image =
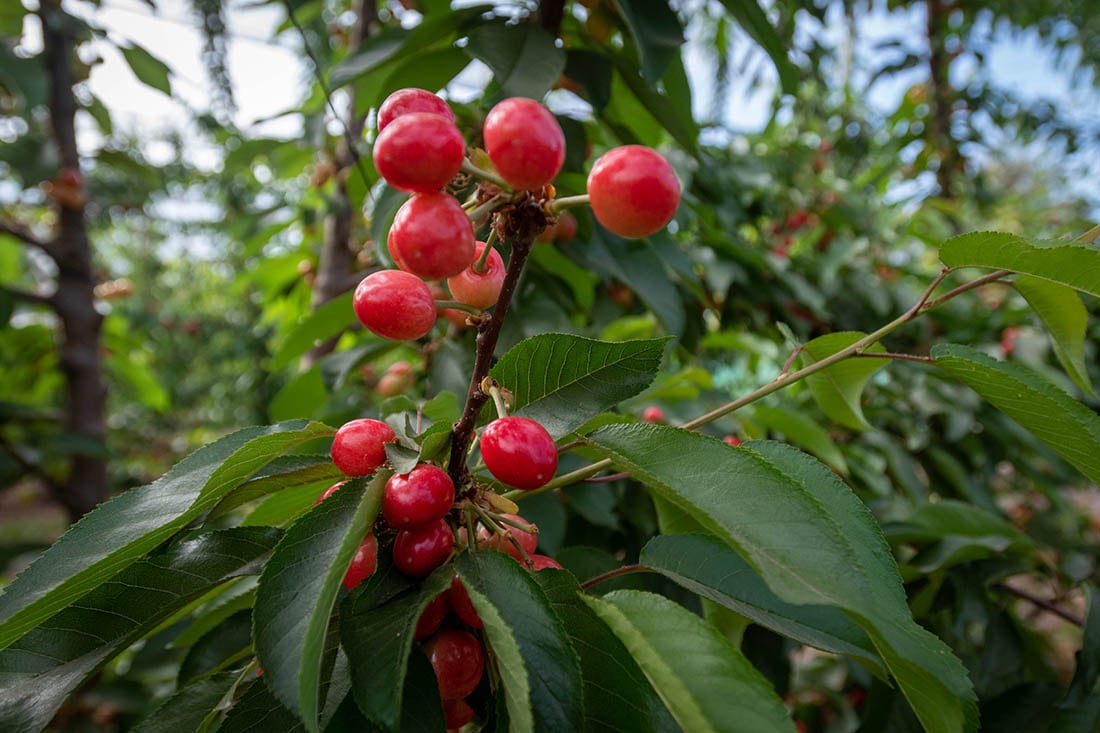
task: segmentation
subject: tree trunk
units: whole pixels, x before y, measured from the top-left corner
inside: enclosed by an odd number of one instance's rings
[[[931,118],[930,125],[930,142],[936,150],[938,165],[936,176],[941,198],[950,199],[955,198],[954,181],[961,170],[962,162],[961,155],[951,130],[952,112],[955,96],[949,77],[951,54],[946,50],[947,23],[950,10],[942,0],[926,0],[928,56]]]
[[[58,220],[50,250],[58,268],[57,285],[53,306],[62,326],[60,362],[66,385],[64,428],[67,433],[102,445],[106,436],[105,413],[106,392],[100,350],[100,335],[103,317],[95,308],[92,254],[82,200],[58,202]],[[49,82],[49,105],[53,134],[63,169],[71,171],[82,188],[74,121],[77,105],[73,90],[74,81],[71,66],[75,42],[65,16],[51,0],[43,0],[40,13],[43,29],[43,51]],[[107,465],[100,456],[78,454],[71,457],[68,477],[50,488],[74,521],[108,497]]]

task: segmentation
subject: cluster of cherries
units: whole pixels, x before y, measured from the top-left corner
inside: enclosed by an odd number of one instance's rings
[[[477,312],[496,305],[507,270],[502,257],[489,242],[476,240],[471,208],[483,211],[477,198],[465,207],[445,189],[465,167],[476,175],[479,169],[466,163],[466,146],[449,105],[437,96],[421,89],[400,89],[380,106],[373,156],[376,168],[389,185],[413,195],[397,211],[386,244],[397,269],[376,271],[361,281],[354,294],[354,310],[359,320],[373,333],[395,341],[425,337],[441,314],[451,319],[455,303],[438,304],[448,296],[437,282],[445,280],[450,300]],[[407,473],[391,475],[382,492],[381,517],[395,533],[392,543],[393,564],[410,577],[424,577],[449,560],[457,544],[505,551],[531,571],[561,567],[551,558],[536,554],[537,528],[515,514],[482,514],[472,538],[457,520],[465,507],[456,503],[456,486],[443,467],[421,462]],[[548,223],[542,241],[575,237],[577,222],[570,214],[554,210],[552,182],[559,172],[565,157],[565,136],[551,112],[533,99],[513,98],[498,103],[487,115],[482,133],[494,183],[481,198],[531,196],[543,206]],[[642,145],[613,148],[596,162],[588,179],[588,197],[597,219],[610,231],[626,237],[648,236],[668,224],[679,204],[680,186],[667,160]],[[448,728],[462,727],[474,717],[466,698],[478,687],[484,671],[485,653],[474,632],[483,625],[457,575],[448,590],[428,603],[414,630],[435,670]],[[532,490],[545,486],[557,472],[558,456],[553,437],[536,420],[504,414],[502,401],[497,401],[501,416],[484,427],[478,444],[485,467],[500,482],[515,489]],[[334,436],[331,453],[335,465],[348,476],[370,476],[387,462],[386,444],[397,440],[393,429],[377,419],[357,419],[344,424]],[[362,542],[342,581],[351,589],[375,572],[379,546],[373,530]],[[407,368],[392,377],[394,392],[410,377]],[[337,483],[320,497],[319,502],[341,487]]]

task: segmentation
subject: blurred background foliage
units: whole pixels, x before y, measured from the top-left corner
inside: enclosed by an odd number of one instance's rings
[[[238,426],[307,416],[330,422],[388,411],[446,392],[463,395],[472,358],[472,333],[443,319],[436,338],[422,345],[383,343],[354,324],[347,294],[365,273],[387,264],[385,233],[402,196],[379,182],[370,158],[372,112],[389,91],[406,85],[448,90],[460,124],[474,146],[485,112],[504,95],[543,96],[559,115],[570,146],[558,193],[581,194],[590,162],[610,146],[636,142],[659,147],[673,162],[684,185],[684,204],[668,232],[631,243],[607,233],[581,210],[575,235],[536,248],[501,344],[505,348],[536,332],[564,331],[612,340],[670,334],[676,338],[657,384],[620,410],[631,417],[656,404],[673,424],[685,421],[775,378],[799,343],[836,331],[871,331],[911,306],[937,272],[937,245],[957,232],[992,229],[1049,238],[1080,234],[1095,222],[1100,200],[1084,182],[1095,169],[1100,119],[1081,108],[1025,97],[986,74],[984,60],[995,40],[1030,38],[1051,49],[1078,98],[1095,100],[1098,23],[1081,2],[888,2],[799,0],[765,10],[752,3],[710,1],[494,3],[452,11],[446,1],[287,0],[280,35],[310,60],[298,108],[302,134],[286,140],[257,136],[235,126],[224,2],[191,0],[192,15],[207,37],[204,56],[215,94],[176,135],[117,129],[108,108],[85,88],[89,58],[76,64],[75,95],[98,144],[80,150],[87,220],[93,248],[108,400],[106,441],[94,446],[63,431],[57,318],[25,294],[48,293],[55,275],[50,260],[9,233],[0,235],[0,562],[12,572],[63,529],[67,517],[50,507],[40,479],[63,474],[69,454],[98,454],[108,462],[112,493],[150,481],[193,448]],[[1038,721],[1071,675],[1079,627],[1019,598],[1032,594],[1082,616],[1082,585],[1096,582],[1100,497],[1070,466],[1005,417],[925,364],[896,362],[875,374],[862,405],[870,430],[829,420],[801,384],[708,427],[715,436],[781,437],[828,462],[871,507],[896,550],[918,619],[948,641],[969,666],[985,710]],[[0,11],[0,218],[48,234],[65,195],[48,122],[47,72],[33,40],[37,18],[17,2]],[[1097,328],[1092,318],[1082,376],[1067,378],[1040,321],[1016,291],[994,285],[960,298],[890,338],[890,351],[921,355],[938,342],[961,342],[1038,369],[1095,410]],[[626,485],[580,485],[524,504],[545,549],[581,575],[592,575],[635,556],[656,525],[652,505]],[[754,628],[742,643],[811,730],[849,730],[871,683],[868,673],[842,660],[787,648],[793,643]],[[124,725],[144,705],[134,691],[161,681],[163,660],[138,653],[90,696],[89,711],[121,715],[99,724]],[[134,45],[125,58],[141,81],[172,94],[170,71],[149,51]],[[733,109],[747,89],[774,93],[765,125],[746,132]],[[905,729],[907,711],[891,691],[874,689],[872,719]],[[103,34],[92,1],[66,15],[80,47]],[[884,83],[900,89],[891,109],[871,104],[872,91]],[[382,384],[397,362],[409,363],[413,377]]]

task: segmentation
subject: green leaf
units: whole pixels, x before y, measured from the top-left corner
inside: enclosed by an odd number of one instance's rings
[[[0,653],[0,730],[39,730],[47,724],[63,700],[96,669],[152,629],[176,610],[232,577],[256,571],[253,563],[272,549],[280,533],[270,528],[240,528],[210,532],[180,543],[166,552],[137,562],[81,598],[79,604],[66,608],[18,639]]]
[[[1021,275],[1012,283],[1040,318],[1050,333],[1055,354],[1069,376],[1084,390],[1091,395],[1095,394],[1086,368],[1084,348],[1088,319],[1088,312],[1077,293],[1070,287],[1028,276]]]
[[[341,333],[356,322],[352,304],[353,292],[349,291],[323,304],[303,318],[288,335],[271,360],[271,369],[281,369],[318,344]]]
[[[934,503],[922,504],[905,520],[885,523],[882,530],[890,541],[926,544],[930,545],[905,563],[925,574],[956,564],[1012,552],[1026,552],[1034,549],[1033,542],[1005,520],[975,506],[952,500],[941,500]]]
[[[1093,481],[1100,482],[1100,416],[1033,371],[1019,365],[998,361],[970,347],[948,344],[935,346],[931,353],[936,365],[953,377],[966,384],[1004,413],[1017,422]]]
[[[554,612],[546,595],[528,572],[507,555],[493,550],[459,554],[454,564],[484,625],[484,631],[499,667],[511,731],[570,731],[583,729],[584,712],[583,687],[580,662],[562,622]]]
[[[206,730],[205,726],[223,705],[228,706],[228,698],[235,690],[240,680],[240,672],[224,672],[198,681],[177,691],[165,700],[134,727],[131,733],[191,733]]]
[[[556,440],[567,435],[593,417],[642,391],[651,384],[659,368],[667,338],[617,342],[603,342],[566,334],[543,334],[522,341],[502,356],[489,373],[504,387],[512,391],[515,398],[513,413],[539,421]]]
[[[566,51],[566,66],[564,72],[566,76],[582,85],[587,99],[592,105],[594,111],[598,116],[611,100],[612,67],[606,55],[599,52],[572,48]]]
[[[265,672],[265,681],[280,701],[302,719],[309,731],[317,731],[320,710],[319,692],[325,641],[333,609],[345,574],[359,545],[368,533],[380,507],[382,490],[390,474],[380,470],[371,478],[352,479],[287,530],[261,575],[253,615],[253,635],[256,654]]]
[[[337,482],[347,477],[333,464],[330,454],[285,455],[275,459],[253,477],[225,496],[211,511],[208,521],[227,515],[240,506],[290,488],[321,482]]]
[[[304,442],[333,434],[331,429],[319,423],[293,422],[243,429],[195,451],[152,484],[123,493],[87,514],[6,588],[0,598],[0,648],[4,648],[32,628],[98,586],[179,531],[274,458]]]
[[[567,571],[545,570],[532,574],[550,600],[554,613],[561,619],[580,658],[584,685],[585,720],[588,730],[629,731],[669,731],[678,730],[666,707],[624,645],[582,600],[576,578]]]
[[[571,290],[579,308],[585,312],[590,311],[595,301],[595,295],[600,279],[596,274],[578,264],[572,259],[563,254],[557,247],[535,246],[532,251],[531,259],[537,267],[563,281]]]
[[[688,104],[686,110],[682,105],[674,104],[669,93],[675,89],[677,96],[690,98],[690,89],[687,82],[685,69],[678,55],[671,62],[662,80],[666,90],[659,91],[650,86],[638,73],[636,68],[620,53],[612,57],[619,75],[613,82],[613,94],[624,92],[615,82],[621,80],[640,104],[647,116],[651,116],[678,143],[688,151],[696,152],[699,130]]]
[[[254,606],[256,588],[254,583],[245,586],[239,582],[230,590],[220,592],[216,598],[207,603],[186,629],[171,642],[170,648],[188,648],[230,616],[242,610],[249,610]]]
[[[222,671],[231,665],[252,657],[251,642],[251,609],[246,609],[234,613],[195,642],[188,652],[180,666],[177,683],[181,686]]]
[[[319,365],[316,365],[292,378],[272,399],[268,408],[271,418],[279,420],[288,420],[296,418],[307,418],[313,415],[329,396],[324,383]]]
[[[141,46],[135,44],[131,46],[120,46],[121,51],[127,63],[136,76],[141,82],[170,96],[172,95],[171,83],[169,78],[170,68],[161,60],[151,54]]]
[[[683,28],[677,15],[666,2],[642,2],[638,0],[618,0],[617,5],[638,48],[642,75],[651,86],[655,86],[673,59],[679,57],[680,47],[684,42]]]
[[[639,559],[639,563],[658,572],[684,587],[786,637],[819,649],[855,658],[885,677],[886,667],[866,633],[839,609],[824,605],[797,605],[785,602],[769,589],[761,576],[738,554],[717,539],[703,535],[658,535],[645,545]]]
[[[657,316],[669,334],[676,335],[683,333],[686,320],[685,308],[674,281],[669,275],[662,261],[649,241],[644,239],[628,240],[619,237],[597,225],[584,251],[584,255],[598,271],[611,275],[628,285]]]
[[[799,71],[788,56],[787,45],[768,20],[764,8],[755,0],[722,0],[722,4],[747,34],[764,50],[775,65],[779,75],[782,91],[786,94],[797,94]]]
[[[277,700],[273,693],[261,679],[251,684],[245,692],[229,711],[221,725],[217,729],[218,733],[298,733],[306,730],[303,724]]]
[[[508,97],[514,96],[541,99],[558,79],[565,67],[565,52],[557,46],[553,37],[535,23],[508,24],[495,23],[482,26],[470,33],[466,50],[469,55],[484,62],[491,70],[503,96]]]
[[[823,461],[846,476],[849,471],[843,454],[824,428],[807,415],[778,407],[756,406],[753,411],[754,418],[767,428],[783,434],[788,440],[803,446]]]
[[[806,381],[815,400],[824,413],[837,423],[855,430],[871,429],[862,412],[860,401],[864,387],[876,372],[888,363],[888,359],[868,358],[847,358],[806,377]],[[867,335],[859,332],[837,332],[816,338],[804,345],[800,357],[802,367],[809,366],[845,349]],[[884,352],[877,342],[866,349],[864,353]]]
[[[369,719],[387,730],[396,729],[407,705],[404,696],[411,659],[409,654],[424,656],[418,651],[413,652],[414,634],[418,618],[430,601],[448,589],[454,574],[453,569],[447,566],[436,571],[417,589],[389,563],[380,563],[379,569],[361,592],[356,593],[342,609],[340,621],[340,636],[349,658],[353,693],[360,708]],[[414,698],[418,707],[427,704],[420,690]],[[440,716],[443,709],[437,705]]]
[[[914,623],[891,551],[865,505],[825,465],[786,445],[762,441],[735,449],[713,438],[675,428],[637,423],[600,428],[585,439],[588,443],[663,499],[692,515],[705,529],[741,554],[779,598],[789,603],[840,607],[867,633],[925,727],[934,733],[973,731],[977,726],[977,710],[967,672],[944,643]]]
[[[419,53],[399,65],[385,80],[376,96],[376,103],[380,105],[389,94],[398,89],[409,87],[415,87],[433,90],[444,88],[471,63],[469,55],[462,49],[448,46]]]
[[[795,731],[788,712],[770,684],[722,634],[697,616],[662,596],[640,591],[620,590],[611,592],[600,599],[584,597],[585,601],[627,647],[682,729],[695,732],[721,732]]]
[[[1100,696],[1096,692],[1097,681],[1100,676],[1100,606],[1096,586],[1084,585],[1088,609],[1081,649],[1075,655],[1076,669],[1069,689],[1050,728],[1050,733],[1072,733],[1076,731],[1095,730],[1100,722]]]
[[[950,268],[977,267],[1008,270],[1057,283],[1100,297],[1100,248],[1091,244],[1061,240],[1027,240],[1011,234],[991,232],[977,232],[954,237],[944,242],[940,249],[940,260]]]

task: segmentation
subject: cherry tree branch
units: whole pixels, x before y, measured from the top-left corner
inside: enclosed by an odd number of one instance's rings
[[[44,252],[52,258],[56,256],[56,249],[51,241],[39,237],[32,232],[29,227],[17,222],[9,220],[0,220],[0,234],[6,234],[24,244],[38,248]]]

